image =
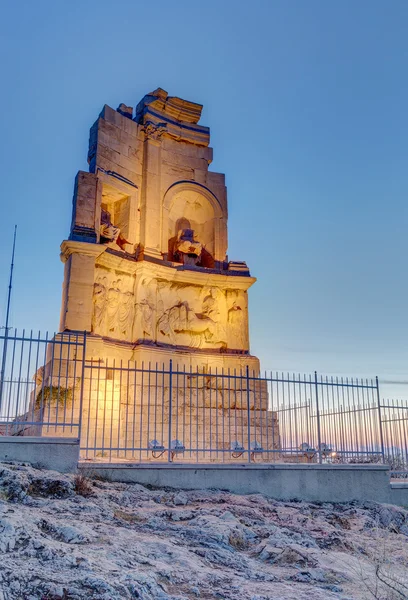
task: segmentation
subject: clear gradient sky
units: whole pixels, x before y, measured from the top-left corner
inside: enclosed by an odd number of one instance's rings
[[[63,270],[58,247],[69,231],[73,185],[77,170],[87,170],[88,131],[105,103],[115,108],[122,102],[134,107],[144,94],[160,86],[171,94],[204,104],[202,124],[210,126],[215,159],[210,169],[226,173],[229,196],[229,259],[246,260],[258,281],[250,291],[251,348],[267,369],[351,375],[379,375],[383,381],[408,381],[408,34],[408,2],[404,0],[177,0],[169,1],[2,0],[0,21],[1,81],[0,108],[1,210],[0,298],[1,320],[4,325],[10,256],[14,222],[18,228],[11,325],[52,331],[58,328]],[[408,385],[388,386],[384,395],[408,397]]]

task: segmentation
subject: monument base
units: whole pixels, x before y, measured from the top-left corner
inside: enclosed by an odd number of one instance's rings
[[[71,423],[81,423],[81,456],[91,459],[163,461],[178,455],[197,462],[233,462],[252,452],[253,458],[260,461],[276,460],[280,445],[277,415],[268,409],[268,393],[266,381],[259,379],[259,362],[257,358],[247,355],[162,348],[146,345],[137,345],[105,339],[94,335],[87,335],[85,357],[64,344],[54,344],[69,334],[58,334],[50,346],[47,361],[32,397],[28,420],[45,424],[33,425],[25,430],[25,434],[70,437],[72,433]],[[171,452],[171,446],[181,446]]]

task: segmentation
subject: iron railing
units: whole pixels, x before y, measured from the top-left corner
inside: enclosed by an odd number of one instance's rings
[[[32,330],[28,335],[24,330],[21,335],[16,331],[6,332],[0,336],[0,353],[2,368],[0,376],[0,435],[72,436],[80,437],[81,427],[81,403],[82,383],[84,379],[84,364],[86,336],[78,333],[60,334],[50,338],[47,334],[42,336],[40,332],[35,335]]]
[[[395,477],[408,475],[408,403],[404,401],[381,401],[378,378],[373,380],[276,373],[258,373],[246,367],[241,371],[189,368],[169,362],[165,365],[140,364],[106,359],[86,359],[86,335],[82,333],[62,333],[52,337],[14,332],[0,335],[1,376],[0,381],[0,435],[76,436],[80,438],[81,459],[96,461],[170,462],[175,461],[223,463],[257,462],[364,463],[388,463]]]

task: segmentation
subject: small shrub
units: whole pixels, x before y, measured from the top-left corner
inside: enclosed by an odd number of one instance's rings
[[[248,545],[246,540],[241,534],[237,532],[234,532],[229,535],[229,544],[233,547],[238,550],[242,550],[246,549]]]
[[[94,490],[93,492],[92,486],[90,482],[86,476],[82,474],[76,474],[74,481],[74,489],[76,494],[80,495],[84,497],[88,497],[94,495]]]
[[[121,510],[115,510],[114,512],[114,516],[115,518],[123,520],[130,523],[140,522],[144,522],[145,520],[144,518],[136,514],[132,514],[125,512]]]

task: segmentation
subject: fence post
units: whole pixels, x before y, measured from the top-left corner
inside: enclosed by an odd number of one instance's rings
[[[385,463],[385,459],[384,442],[382,425],[381,404],[380,398],[379,383],[378,376],[376,376],[376,380],[377,402],[378,411],[379,427],[380,437],[381,449],[382,459],[383,463]]]
[[[0,415],[3,407],[3,393],[5,373],[7,357],[7,353],[8,337],[9,329],[7,326],[5,329],[2,357],[0,376]]]
[[[318,456],[319,464],[322,464],[321,440],[321,433],[320,414],[319,405],[318,384],[318,380],[317,371],[315,371],[315,392],[316,410],[317,426],[318,448]]]
[[[247,428],[248,456],[248,461],[250,464],[251,460],[250,431],[250,397],[249,368],[247,364],[246,369],[246,376],[247,398]]]
[[[169,414],[168,437],[168,462],[172,462],[171,438],[172,436],[172,359],[170,359],[169,364]]]
[[[86,331],[83,331],[83,342],[82,359],[81,378],[80,395],[78,429],[78,435],[80,450],[81,452],[81,443],[82,423],[83,407],[84,385],[85,371],[86,349]],[[69,345],[71,342],[70,335],[69,337]]]

